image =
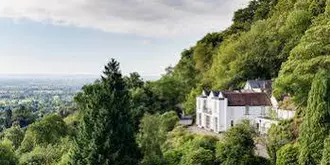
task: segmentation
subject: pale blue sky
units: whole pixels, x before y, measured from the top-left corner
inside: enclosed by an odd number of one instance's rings
[[[161,74],[168,65],[175,65],[178,61],[182,50],[191,46],[207,32],[217,31],[226,28],[231,22],[232,12],[238,8],[244,7],[248,0],[218,0],[217,2],[209,0],[175,0],[126,0],[122,1],[110,0],[28,0],[24,1],[14,0],[1,0],[0,5],[0,74],[100,74],[103,66],[109,58],[116,58],[121,64],[121,69],[125,74],[136,71],[145,76],[156,76]]]

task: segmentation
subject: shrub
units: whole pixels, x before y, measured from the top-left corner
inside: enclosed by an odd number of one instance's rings
[[[0,164],[3,165],[16,165],[18,164],[18,160],[16,156],[15,155],[15,154],[12,149],[12,148],[13,147],[8,144],[0,143]]]
[[[277,151],[277,154],[276,165],[297,165],[298,163],[298,155],[299,153],[298,148],[296,144],[293,144],[289,143],[282,147]]]

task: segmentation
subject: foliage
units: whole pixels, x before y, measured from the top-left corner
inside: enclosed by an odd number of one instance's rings
[[[307,104],[307,96],[311,86],[314,77],[319,68],[328,68],[329,64],[329,50],[330,50],[328,45],[329,41],[329,34],[330,29],[328,24],[329,20],[328,14],[323,14],[314,19],[315,21],[311,28],[308,29],[305,34],[302,38],[297,46],[293,48],[287,61],[283,65],[279,74],[279,76],[276,80],[274,86],[275,87],[274,94],[278,97],[284,93],[288,93],[294,96],[294,100],[298,105],[302,104],[303,105]]]
[[[24,138],[18,150],[19,153],[23,153],[32,151],[36,146],[46,146],[50,144],[55,144],[60,143],[61,137],[63,137],[67,135],[67,127],[66,125],[60,116],[54,114],[46,117],[42,120],[36,122],[30,125],[26,131]]]
[[[146,114],[142,119],[140,126],[140,131],[138,135],[137,140],[144,156],[142,161],[141,164],[148,165],[155,165],[164,164],[164,162],[163,155],[161,150],[161,146],[165,139],[165,133],[161,128],[162,122],[159,115],[152,115]]]
[[[179,121],[178,115],[173,111],[169,111],[171,112],[166,112],[160,116],[161,125],[164,132],[168,132],[172,131],[175,127],[176,125]]]
[[[289,143],[280,148],[277,152],[277,156],[276,165],[297,165],[298,163],[298,153],[299,155],[298,146],[295,144],[291,144]]]
[[[8,111],[7,109],[4,113],[5,127],[7,128],[11,127],[13,121],[12,120],[12,111],[10,108]]]
[[[124,80],[126,84],[128,89],[132,89],[139,88],[143,87],[144,83],[142,79],[141,80],[141,76],[136,72],[131,73],[129,74],[131,75],[124,77]]]
[[[161,109],[164,111],[174,110],[177,111],[178,107],[179,104],[183,101],[185,97],[185,93],[181,90],[185,88],[181,82],[172,74],[167,74],[162,77],[162,78],[155,82],[150,83],[151,90],[156,94],[161,101]]]
[[[3,140],[6,141],[11,141],[14,150],[18,149],[18,148],[21,144],[22,140],[23,142],[24,135],[25,133],[23,129],[22,129],[18,126],[12,126],[11,128],[7,129],[4,131],[4,135]]]
[[[37,146],[30,152],[26,153],[21,156],[19,161],[20,165],[32,165],[49,164],[53,164],[60,161],[61,158],[64,153],[67,152],[68,148],[69,147],[64,145],[68,143],[63,142],[61,145],[48,145],[44,147],[38,146]]]
[[[215,158],[214,156],[214,152],[211,150],[206,149],[202,148],[197,148],[199,149],[190,152],[185,156],[183,158],[181,162],[182,165],[190,165],[194,164],[209,165],[213,165],[214,163]]]
[[[301,125],[300,132],[299,147],[300,145],[299,163],[311,165],[312,164],[320,164],[321,159],[324,146],[324,141],[327,136],[330,129],[330,76],[326,70],[319,70],[313,81],[311,89],[308,96],[308,103],[304,118]]]
[[[145,113],[155,114],[156,113],[162,113],[171,110],[174,106],[168,102],[163,98],[162,93],[156,93],[158,92],[157,87],[153,89],[153,86],[157,86],[157,83],[144,82],[138,73],[132,73],[128,76],[124,77],[124,80],[127,85],[129,91],[130,99],[130,106],[135,130],[138,131],[139,127],[140,121]],[[166,90],[170,90],[168,89],[163,89]]]
[[[18,108],[13,110],[12,115],[12,123],[14,122],[18,122],[21,127],[25,127],[30,124],[34,122],[35,121],[37,117],[33,112],[33,111],[32,107],[28,107],[23,105]]]
[[[203,136],[194,135],[188,132],[187,132],[186,128],[179,126],[172,130],[168,135],[165,143],[162,148],[163,154],[167,164],[171,165],[175,165],[179,164],[183,165],[198,164],[213,164],[215,161],[215,145],[218,139],[213,137]]]
[[[161,115],[157,114],[152,115],[148,114],[145,114],[141,121],[140,128],[140,130],[137,137],[137,141],[141,149],[144,156],[142,161],[141,164],[154,164],[152,165],[160,164],[164,164],[166,163],[164,157],[161,147],[165,141],[168,132],[172,131],[178,122],[179,120],[177,115],[175,112],[171,111],[172,112],[167,112]]]
[[[249,164],[254,158],[254,150],[255,146],[253,138],[253,134],[254,134],[253,128],[250,127],[248,123],[241,123],[232,128],[227,132],[225,134],[223,138],[217,145],[216,154],[217,159],[219,160],[221,164],[227,165],[234,164]]]
[[[302,110],[297,119],[282,122],[270,128],[267,138],[267,150],[272,164],[295,164],[298,150],[298,160],[302,164],[316,164],[328,162],[328,140],[324,140],[329,134],[329,80],[325,72],[329,70],[330,1],[322,0],[252,0],[247,6],[235,12],[232,26],[221,32],[208,33],[192,47],[183,51],[177,66],[166,68],[166,74],[155,82],[144,82],[137,72],[122,78],[118,63],[113,60],[106,66],[102,78],[89,85],[84,86],[82,91],[74,99],[78,106],[69,106],[56,96],[47,99],[52,100],[50,105],[41,105],[42,111],[35,112],[28,104],[1,112],[0,117],[0,130],[4,129],[2,140],[13,145],[1,151],[7,153],[0,156],[9,156],[12,161],[18,163],[11,150],[16,150],[21,164],[113,164],[138,164],[140,153],[135,140],[139,143],[144,157],[141,164],[217,164],[269,164],[267,160],[254,155],[253,129],[243,124],[231,129],[219,143],[217,138],[194,135],[188,132],[186,128],[176,126],[178,118],[183,110],[190,115],[195,115],[196,98],[203,89],[214,89],[218,90],[237,89],[243,86],[244,82],[249,79],[275,79],[272,92],[279,100],[286,96],[292,96],[293,104]],[[61,116],[52,115],[40,120],[46,114],[55,109]],[[75,138],[73,145],[70,140],[63,140],[71,137]],[[72,146],[70,152],[63,146]],[[299,135],[298,145],[293,143]],[[320,69],[326,70],[317,74]],[[297,128],[302,120],[299,131]],[[134,136],[139,130],[138,137]]]
[[[180,151],[174,149],[172,150],[167,151],[163,154],[164,156],[165,161],[166,159],[166,164],[173,165],[175,165],[179,164],[183,155]]]
[[[16,165],[18,164],[18,160],[15,154],[10,145],[4,143],[0,143],[0,164],[3,165]]]
[[[193,115],[191,114],[195,115],[196,105],[196,97],[200,95],[201,95],[202,91],[199,86],[198,88],[197,86],[197,88],[192,89],[188,96],[187,97],[185,104],[185,112],[188,114]]]
[[[319,164],[324,165],[329,165],[330,163],[330,137],[327,137],[324,142],[324,147],[322,155],[321,163]]]
[[[80,93],[76,99],[78,105],[82,110],[83,116],[79,128],[70,156],[71,159],[70,164],[78,165],[81,164],[87,165],[102,164],[136,164],[139,157],[139,152],[135,140],[135,136],[129,101],[129,94],[119,68],[119,63],[113,59],[104,68],[103,75],[100,80],[91,85],[85,86],[82,93]]]
[[[237,10],[234,14],[233,21],[233,25],[227,30],[231,33],[238,33],[242,31],[248,31],[253,23],[259,20],[268,18],[271,14],[271,9],[277,4],[277,0],[252,0],[246,8],[241,9]]]
[[[272,164],[276,164],[277,156],[277,151],[283,146],[289,143],[295,139],[296,138],[293,122],[292,120],[285,120],[278,123],[280,124],[277,125],[272,125],[270,129],[268,130],[267,141],[267,149],[270,160]]]

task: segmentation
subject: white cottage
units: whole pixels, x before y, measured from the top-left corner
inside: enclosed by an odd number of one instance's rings
[[[244,85],[244,90],[250,90],[254,92],[271,92],[272,85],[272,81],[270,80],[248,80],[246,83],[245,87]]]
[[[198,127],[203,128],[216,132],[224,132],[243,120],[248,120],[252,123],[255,123],[255,119],[259,117],[266,117],[269,112],[271,108],[271,102],[269,98],[266,93],[258,92],[226,92],[210,91],[212,92],[203,91],[201,96],[197,97],[196,104],[197,105],[196,112],[196,123]]]
[[[198,127],[217,132],[224,132],[243,120],[249,120],[251,125],[254,125],[261,134],[266,134],[269,128],[274,124],[276,125],[281,120],[285,120],[293,118],[296,111],[279,109],[279,104],[275,97],[271,96],[272,86],[272,81],[268,80],[248,80],[243,90],[241,91],[233,92],[203,91],[202,95],[196,98],[196,123]]]

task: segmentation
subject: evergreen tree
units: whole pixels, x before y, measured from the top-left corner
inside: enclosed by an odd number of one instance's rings
[[[300,130],[300,146],[299,163],[303,165],[307,165],[320,164],[321,159],[324,146],[324,140],[328,135],[330,128],[330,75],[324,70],[320,70],[316,75],[313,81],[311,89],[309,93],[308,103],[303,122],[302,122]]]
[[[118,165],[137,164],[139,154],[135,139],[129,105],[129,96],[119,68],[119,63],[112,59],[105,67],[101,80],[94,83],[93,85],[85,86],[78,100],[79,107],[83,108],[83,115],[78,134],[75,139],[75,143],[70,154],[70,164],[75,165],[108,165],[106,164]]]
[[[12,111],[13,110],[9,109],[5,111],[5,116],[4,114],[5,118],[5,126],[6,128],[10,128],[12,124]]]

